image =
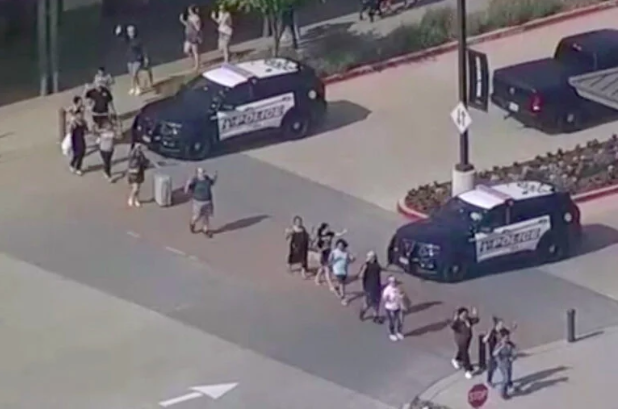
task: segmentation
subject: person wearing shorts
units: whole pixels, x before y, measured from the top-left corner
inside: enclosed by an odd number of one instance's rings
[[[202,23],[199,14],[199,10],[197,6],[193,5],[188,7],[186,15],[182,13],[179,17],[180,22],[185,28],[185,40],[183,44],[183,50],[186,55],[192,59],[194,64],[193,69],[197,71],[200,67],[200,58],[199,47],[202,42]]]
[[[128,201],[129,207],[140,207],[141,205],[139,198],[140,189],[145,177],[145,172],[149,165],[149,161],[143,153],[141,145],[137,144],[131,151],[129,155],[127,175],[127,179],[130,186],[130,193]]]
[[[218,36],[218,48],[223,54],[224,62],[229,62],[230,58],[230,43],[233,32],[231,15],[224,5],[220,5],[219,9],[211,15],[212,20],[217,24]]]
[[[146,51],[141,40],[138,36],[135,26],[130,25],[126,27],[126,34],[123,34],[123,26],[117,26],[116,30],[116,34],[124,39],[127,45],[127,68],[131,78],[131,87],[129,91],[129,95],[140,95],[142,92],[139,76],[142,71],[146,72],[148,77],[148,88],[153,87],[153,77]]]
[[[217,174],[209,176],[203,168],[198,168],[194,177],[190,178],[185,185],[185,194],[191,194],[192,202],[192,213],[190,223],[190,230],[193,234],[196,232],[195,228],[197,223],[202,222],[202,231],[208,238],[212,237],[212,231],[210,227],[210,220],[213,216],[214,209],[213,204],[213,194],[212,190],[217,178]]]
[[[336,280],[336,294],[341,300],[342,305],[348,305],[348,300],[346,296],[346,286],[348,278],[348,269],[350,264],[354,261],[354,257],[348,253],[348,245],[346,241],[342,239],[337,240],[335,248],[330,252],[329,262],[333,275]]]

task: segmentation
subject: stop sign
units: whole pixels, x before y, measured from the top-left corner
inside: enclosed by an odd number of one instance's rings
[[[477,409],[482,407],[486,402],[488,398],[488,388],[483,384],[477,384],[470,389],[468,393],[468,402],[472,408]]]

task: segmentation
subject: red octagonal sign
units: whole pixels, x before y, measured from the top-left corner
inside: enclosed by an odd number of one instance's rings
[[[472,408],[477,409],[482,407],[486,402],[488,398],[488,388],[483,384],[477,384],[470,389],[468,393],[468,402]]]

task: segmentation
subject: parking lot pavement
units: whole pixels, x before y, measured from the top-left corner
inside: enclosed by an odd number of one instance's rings
[[[597,292],[617,301],[618,276],[617,271],[617,195],[580,205],[582,216],[582,221],[585,226],[584,233],[584,241],[579,252],[583,254],[571,260],[547,266],[545,270],[551,274]]]
[[[519,323],[519,342],[524,348],[550,342],[563,336],[565,308],[578,308],[584,332],[616,324],[616,302],[585,288],[545,273],[542,267],[519,269],[454,285],[426,282],[397,273],[415,305],[405,324],[406,340],[399,344],[389,343],[384,327],[359,322],[356,315],[361,301],[356,281],[349,286],[355,300],[346,308],[326,289],[285,273],[286,246],[282,233],[294,214],[303,215],[309,227],[328,219],[336,228],[346,227],[353,252],[360,257],[371,248],[382,256],[393,229],[402,223],[398,215],[238,153],[206,161],[206,170],[218,170],[215,227],[222,230],[211,241],[187,231],[188,204],[183,202],[165,210],[149,202],[152,185],[149,178],[144,190],[145,207],[138,210],[125,208],[127,186],[123,180],[110,186],[97,171],[80,178],[67,173],[60,158],[36,164],[41,176],[36,186],[20,183],[19,179],[1,177],[1,190],[13,192],[0,208],[0,247],[4,253],[74,281],[145,308],[260,355],[386,405],[399,405],[454,370],[449,363],[453,352],[452,337],[447,328],[455,307],[475,304],[486,321],[493,313]],[[173,164],[160,170],[170,174],[177,189],[193,170],[194,164]],[[27,170],[28,164],[17,160],[2,167],[9,176]],[[93,375],[96,365],[74,370],[83,378]],[[95,154],[87,159],[89,167],[99,163]],[[15,353],[14,360],[29,359],[28,354]],[[89,349],[114,350],[94,343]],[[23,309],[12,309],[16,322]],[[595,259],[589,266],[610,261]],[[101,394],[112,394],[103,385]]]
[[[456,53],[449,53],[427,62],[404,66],[328,87],[327,97],[332,101],[346,101],[333,104],[324,130],[304,140],[254,150],[248,154],[253,157],[392,211],[396,203],[412,187],[435,180],[440,181],[450,180],[452,166],[457,160],[458,139],[457,131],[449,116],[457,101],[457,88]],[[568,148],[595,138],[605,139],[617,131],[617,123],[608,123],[573,134],[549,136],[531,129],[526,129],[512,119],[504,119],[504,113],[493,108],[487,113],[472,111],[473,122],[470,129],[471,160],[479,170],[496,165],[506,165],[560,148]],[[610,10],[519,35],[478,45],[474,48],[487,54],[491,69],[529,60],[551,56],[558,41],[564,36],[597,28],[617,27],[616,10]]]
[[[3,311],[0,329],[3,347],[0,356],[3,369],[0,373],[0,407],[16,409],[56,409],[79,408],[101,409],[120,408],[152,409],[164,407],[161,403],[192,393],[191,387],[237,383],[236,387],[215,401],[207,396],[196,396],[178,408],[242,409],[251,407],[272,408],[301,408],[332,407],[356,409],[388,409],[392,407],[363,395],[262,356],[150,311],[63,278],[56,274],[0,253],[0,307]]]

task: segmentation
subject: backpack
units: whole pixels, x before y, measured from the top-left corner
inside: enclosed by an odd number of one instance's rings
[[[128,165],[128,169],[129,173],[139,173],[141,170],[143,161],[141,155],[139,154],[135,154],[130,157]]]

